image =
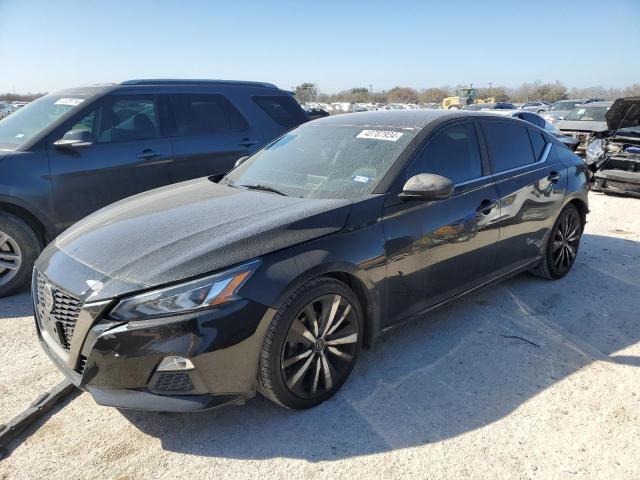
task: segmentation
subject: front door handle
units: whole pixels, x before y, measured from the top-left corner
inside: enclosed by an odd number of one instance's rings
[[[484,215],[488,215],[491,211],[497,204],[497,200],[495,199],[486,199],[481,202],[481,205],[476,208],[476,212],[480,213]]]
[[[554,171],[555,172],[551,172],[546,179],[552,183],[556,183],[560,180],[560,176],[561,177],[559,173]]]
[[[249,147],[257,144],[257,141],[252,141],[252,140],[248,138],[243,138],[239,143],[239,145],[247,147]]]
[[[144,159],[148,159],[158,157],[162,155],[161,153],[154,151],[150,149],[146,149],[141,152],[137,154],[137,158]]]

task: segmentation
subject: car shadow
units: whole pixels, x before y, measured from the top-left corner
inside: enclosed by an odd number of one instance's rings
[[[0,298],[0,319],[7,319],[24,317],[33,315],[33,311],[31,301],[31,293],[27,290],[23,291],[8,297]]]
[[[564,278],[553,283],[524,274],[474,294],[393,331],[382,337],[371,350],[364,352],[349,381],[335,397],[318,407],[305,411],[289,411],[276,406],[261,397],[254,398],[245,405],[189,415],[122,411],[123,415],[140,430],[160,439],[163,449],[194,455],[249,459],[289,457],[313,461],[330,460],[437,442],[496,422],[542,391],[594,361],[640,366],[639,358],[615,353],[640,341],[640,316],[630,308],[630,299],[635,298],[640,284],[640,244],[629,240],[595,235],[585,235],[580,256],[572,272]]]

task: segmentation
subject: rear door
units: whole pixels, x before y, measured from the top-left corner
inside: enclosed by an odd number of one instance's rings
[[[481,124],[495,182],[500,197],[500,242],[497,260],[497,267],[501,273],[512,270],[530,263],[540,257],[547,233],[553,224],[561,206],[566,192],[567,184],[566,169],[559,161],[544,133],[523,123],[499,119],[482,119]]]
[[[172,152],[171,140],[164,134],[160,119],[157,97],[151,94],[118,94],[109,95],[99,100],[51,135],[48,142],[48,151],[53,190],[54,208],[61,227],[65,228],[85,216],[104,206],[129,196],[168,184],[169,180],[167,164],[171,162]],[[70,130],[87,130],[93,135],[93,142],[90,147],[57,149],[52,144]]]
[[[171,181],[176,182],[206,176],[220,177],[232,169],[237,159],[255,152],[264,143],[262,133],[250,119],[245,118],[227,96],[221,93],[176,93],[165,96],[173,124],[172,130],[174,161],[169,168]]]
[[[399,190],[408,178],[421,173],[437,173],[454,181],[455,189],[452,198],[436,201],[400,201],[396,194],[391,194],[385,206],[383,224],[386,240],[385,245],[388,262],[390,321],[403,319],[482,282],[494,272],[499,237],[497,223],[499,216],[498,193],[478,144],[477,128],[472,120],[448,124],[432,134],[398,180]]]

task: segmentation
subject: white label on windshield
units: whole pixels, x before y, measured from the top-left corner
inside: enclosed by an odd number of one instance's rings
[[[65,105],[76,106],[83,102],[84,99],[80,98],[61,98],[54,103],[56,105]]]
[[[404,134],[400,132],[391,131],[373,130],[362,130],[355,138],[382,140],[391,141],[395,142]]]

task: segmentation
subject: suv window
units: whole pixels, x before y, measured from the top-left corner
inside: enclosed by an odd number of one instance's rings
[[[174,114],[176,134],[179,136],[205,134],[212,134],[231,131],[241,131],[249,128],[243,116],[231,103],[227,98],[219,94],[174,94],[169,97]]]
[[[500,172],[534,163],[535,159],[527,127],[510,122],[498,121],[485,121],[483,124],[483,130],[487,147],[493,163],[494,172]]]
[[[156,103],[154,97],[150,95],[132,95],[130,96],[108,96],[101,102],[99,106],[80,119],[71,129],[89,131],[93,134],[97,143],[108,143],[134,141],[159,137],[159,124]]]
[[[263,110],[277,123],[288,128],[296,126],[307,121],[306,117],[298,104],[289,96],[254,96],[252,100]]]
[[[422,173],[434,173],[448,178],[455,184],[478,178],[482,176],[481,158],[475,129],[472,123],[466,122],[447,127],[435,135],[420,152],[409,169],[409,177]]]

